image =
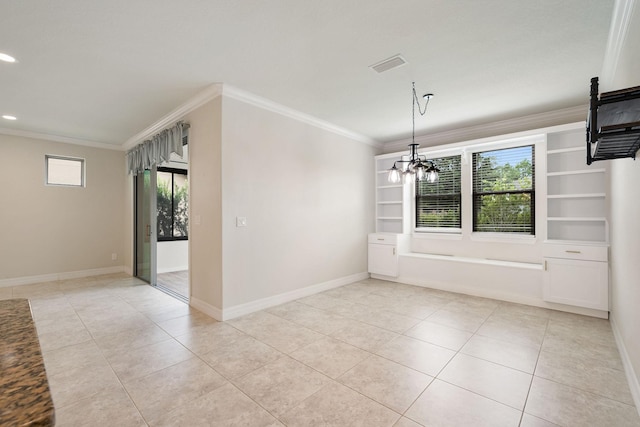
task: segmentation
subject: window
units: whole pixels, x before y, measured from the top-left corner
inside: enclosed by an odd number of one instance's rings
[[[447,229],[443,231],[453,231],[461,228],[461,155],[432,159],[440,170],[438,181],[430,184],[426,181],[416,182],[416,229]]]
[[[535,230],[534,153],[534,145],[525,146],[482,152],[473,153],[473,231],[482,232],[517,233],[535,235]]]
[[[186,240],[188,237],[188,185],[187,170],[168,168],[158,168],[157,175],[157,231],[158,241],[179,240]]]
[[[66,186],[81,187],[85,187],[85,159],[49,155],[45,155],[45,181],[46,185]]]

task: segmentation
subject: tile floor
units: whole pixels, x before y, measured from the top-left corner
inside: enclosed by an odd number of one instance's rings
[[[640,419],[630,393],[608,321],[554,311],[375,280],[362,281],[223,323],[216,321],[161,292],[122,274],[0,289],[0,298],[30,297],[56,409],[58,426],[383,426],[523,426],[640,426]]]

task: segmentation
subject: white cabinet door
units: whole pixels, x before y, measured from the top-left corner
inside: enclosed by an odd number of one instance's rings
[[[394,277],[397,277],[397,263],[396,246],[387,244],[368,244],[368,267],[369,273],[377,274]]]
[[[546,267],[544,277],[543,297],[545,301],[553,302],[582,307],[608,311],[608,263],[604,262],[553,258],[545,258]]]

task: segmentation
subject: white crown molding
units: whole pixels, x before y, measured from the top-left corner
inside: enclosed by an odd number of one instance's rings
[[[137,144],[152,136],[157,133],[161,132],[164,128],[169,127],[179,120],[187,114],[222,94],[222,84],[217,83],[209,86],[183,104],[166,115],[150,126],[130,138],[121,146],[123,150],[128,150],[132,148]]]
[[[0,134],[36,139],[70,144],[86,146],[97,148],[120,151],[123,148],[119,145],[111,144],[93,141],[75,138],[61,136],[30,131],[5,128],[0,128]]]
[[[250,93],[234,87],[224,84],[223,95],[255,106],[293,119],[325,130],[366,144],[377,148],[381,148],[385,145],[378,141],[360,134],[353,132],[312,116],[306,114]]]
[[[509,134],[548,127],[555,125],[575,122],[585,120],[587,112],[588,105],[573,107],[525,116],[518,118],[505,120],[484,124],[460,128],[416,137],[415,142],[420,144],[423,148],[473,140],[494,136],[503,136]],[[412,138],[403,139],[389,142],[384,144],[384,153],[390,153],[405,150]]]
[[[612,90],[613,81],[616,73],[620,55],[626,39],[633,14],[633,10],[635,5],[635,0],[616,0],[614,7],[610,28],[601,74],[599,81],[600,85],[605,91]]]

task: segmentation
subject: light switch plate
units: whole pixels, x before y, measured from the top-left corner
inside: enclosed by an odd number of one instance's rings
[[[239,227],[246,227],[247,225],[247,221],[246,217],[236,217],[236,226]]]

